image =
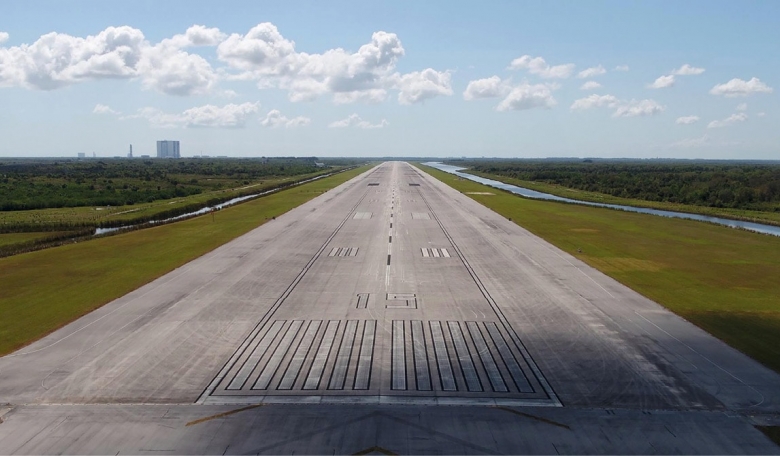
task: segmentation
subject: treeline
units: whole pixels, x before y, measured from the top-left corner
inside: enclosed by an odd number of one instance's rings
[[[550,162],[529,160],[525,161],[455,161],[451,163],[470,168],[475,171],[522,180],[555,184],[574,189],[602,193],[618,197],[716,207],[768,211],[780,211],[780,165],[768,164],[731,164],[712,162],[604,162]]]
[[[266,179],[297,176],[324,170],[317,163],[317,157],[301,158],[223,159],[181,159],[177,160],[139,159],[38,160],[30,159],[0,160],[0,211],[89,206],[119,206],[187,196],[209,191],[232,188]]]

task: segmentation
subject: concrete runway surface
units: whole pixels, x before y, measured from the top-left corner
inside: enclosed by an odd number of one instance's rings
[[[752,425],[780,423],[780,376],[666,310],[406,163],[387,162],[0,360],[0,453],[30,454],[321,453],[359,454],[458,453],[729,453],[780,454],[780,450]]]

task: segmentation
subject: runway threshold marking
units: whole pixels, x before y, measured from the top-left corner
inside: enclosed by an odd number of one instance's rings
[[[228,416],[234,414],[266,405],[267,404],[256,404],[252,405],[229,411],[198,419],[189,422],[184,425],[187,427],[198,424],[208,421]]]
[[[572,429],[567,425],[551,420],[541,417],[519,411],[508,407],[500,406],[491,406],[491,408],[495,408],[511,413],[528,418],[558,427],[570,430]]]

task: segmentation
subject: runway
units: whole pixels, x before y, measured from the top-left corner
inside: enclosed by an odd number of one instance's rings
[[[780,376],[671,313],[408,164],[389,161],[32,344],[0,360],[0,405],[0,448],[0,453],[137,453],[168,451],[175,453],[356,453],[364,450],[397,453],[558,453],[780,453],[752,424],[780,424]]]

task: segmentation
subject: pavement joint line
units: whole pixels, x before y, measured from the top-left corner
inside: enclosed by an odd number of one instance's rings
[[[492,406],[490,407],[501,410],[521,416],[538,421],[542,422],[569,430],[572,430],[569,426],[558,422],[534,415],[522,412],[508,407],[502,406]]]
[[[263,406],[267,404],[254,404],[237,409],[225,412],[220,413],[188,422],[184,425],[187,427],[220,418],[224,417]]]
[[[363,450],[353,453],[353,456],[359,456],[366,455],[374,453],[379,453],[390,456],[399,454],[386,449],[379,446],[373,446]]]

